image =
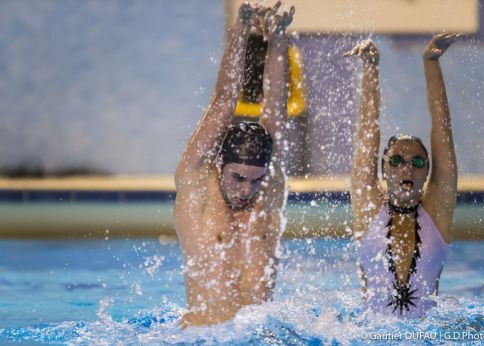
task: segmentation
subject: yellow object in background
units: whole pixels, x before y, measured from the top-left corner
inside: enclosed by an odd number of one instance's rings
[[[289,86],[287,108],[288,116],[292,116],[292,117],[300,115],[306,110],[306,101],[305,88],[303,74],[303,67],[302,58],[299,49],[293,45],[288,48],[289,72]],[[254,117],[259,117],[262,112],[262,107],[261,103],[250,103],[242,101],[242,97],[240,97],[234,113],[235,116]]]

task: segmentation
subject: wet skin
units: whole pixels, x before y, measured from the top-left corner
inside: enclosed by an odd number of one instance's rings
[[[177,192],[177,198],[175,202],[175,217],[178,236],[183,249],[185,264],[184,269],[188,308],[181,321],[181,327],[219,323],[231,319],[242,306],[261,303],[270,299],[275,281],[277,261],[275,254],[281,230],[281,210],[284,200],[283,173],[278,169],[266,176],[257,166],[254,172],[250,167],[224,168],[225,178],[221,177],[220,171],[214,166],[210,171],[205,183],[182,186]],[[263,182],[258,180],[264,175]],[[231,200],[233,204],[228,203],[227,198]],[[224,187],[222,191],[222,178]]]
[[[285,176],[283,171],[285,158],[286,118],[288,62],[286,28],[291,23],[294,7],[288,12],[279,11],[279,3],[270,7],[245,2],[239,9],[239,19],[230,29],[211,103],[188,143],[175,175],[177,191],[174,210],[177,235],[183,250],[187,308],[180,323],[181,327],[221,323],[233,317],[242,306],[260,304],[271,299],[277,271],[277,250],[283,229],[283,208],[285,201]],[[264,99],[262,115],[259,121],[274,139],[269,169],[228,163],[223,167],[219,166],[217,155],[227,129],[230,125],[242,84],[247,39],[251,29],[258,31],[267,39],[268,43],[264,73]]]
[[[262,167],[237,163],[228,163],[223,166],[220,182],[222,192],[228,205],[234,209],[239,209],[247,207],[250,203],[260,188],[265,177],[268,171],[268,167]]]
[[[450,244],[453,214],[457,189],[457,166],[453,141],[450,115],[443,77],[439,62],[440,57],[462,34],[443,33],[434,36],[425,49],[423,59],[429,112],[431,117],[430,146],[432,157],[432,170],[424,191],[424,187],[429,171],[429,161],[424,148],[416,141],[402,139],[393,144],[385,156],[383,166],[383,179],[387,186],[386,191],[381,191],[378,180],[378,154],[380,146],[380,129],[379,124],[380,110],[379,51],[370,39],[362,41],[344,55],[361,57],[363,64],[360,104],[360,124],[356,134],[352,170],[351,196],[356,240],[361,240],[370,229],[371,224],[382,210],[382,206],[388,202],[401,207],[412,207],[421,203],[422,207],[428,214],[445,242]],[[398,284],[402,285],[407,279],[416,243],[415,226],[415,213],[400,213],[396,212],[391,214],[392,222],[391,239]],[[413,167],[411,161],[416,155],[427,159],[426,165],[421,168]],[[388,159],[393,155],[400,155],[405,162],[394,167],[389,164]],[[362,278],[366,282],[364,268],[361,268]]]
[[[400,140],[393,144],[388,151],[387,156],[400,155],[406,160],[401,166],[394,167],[385,161],[383,168],[383,175],[387,184],[389,200],[392,204],[403,207],[409,207],[418,204],[422,198],[424,185],[428,175],[429,169],[428,157],[423,147],[415,140]],[[423,168],[417,168],[412,165],[412,158],[416,156],[420,156],[428,160]]]

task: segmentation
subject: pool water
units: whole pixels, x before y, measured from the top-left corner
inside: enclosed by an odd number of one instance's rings
[[[484,339],[484,291],[483,258],[484,242],[458,242],[453,244],[452,251],[442,274],[438,304],[424,319],[403,321],[381,316],[369,316],[361,311],[360,285],[356,271],[354,244],[350,241],[341,239],[309,239],[287,240],[283,241],[283,255],[273,302],[242,309],[233,320],[213,327],[197,327],[181,331],[177,325],[185,305],[181,252],[177,241],[152,239],[111,239],[107,236],[101,240],[52,240],[46,241],[0,240],[0,343],[27,344],[33,343],[87,345],[182,345],[187,344],[206,345],[263,345],[384,344],[388,342],[406,344],[481,343]]]

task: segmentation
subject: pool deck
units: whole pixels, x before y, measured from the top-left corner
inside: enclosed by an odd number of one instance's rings
[[[173,201],[176,193],[173,176],[97,176],[91,177],[49,178],[35,179],[18,179],[0,178],[0,237],[15,238],[122,236],[174,236]],[[348,191],[350,184],[349,176],[340,176],[335,178],[318,177],[300,178],[290,178],[288,182],[289,192],[289,201],[286,213],[288,218],[286,237],[307,237],[349,236],[351,224],[350,200]],[[484,176],[464,176],[459,179],[457,199],[458,203],[455,214],[454,231],[454,239],[469,240],[484,239]]]
[[[128,191],[175,191],[175,184],[173,176],[166,175],[154,176],[92,176],[57,178],[10,178],[0,177],[0,190],[80,190],[119,191],[123,190]],[[340,191],[348,191],[350,184],[350,176],[339,176],[337,177],[325,177],[289,178],[288,183],[290,192]],[[484,176],[478,175],[459,176],[458,188],[459,192],[476,191],[484,192]]]

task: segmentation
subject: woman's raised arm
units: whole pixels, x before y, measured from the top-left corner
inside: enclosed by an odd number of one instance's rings
[[[453,220],[453,212],[456,204],[457,182],[457,167],[450,115],[444,81],[439,61],[441,56],[453,42],[460,38],[462,34],[443,33],[434,36],[426,48],[423,55],[427,92],[428,106],[431,117],[431,134],[430,138],[432,162],[431,173],[428,184],[422,203],[441,233],[443,238],[447,243],[451,243],[451,227]]]
[[[379,52],[370,38],[361,42],[343,56],[359,56],[363,61],[363,71],[360,104],[360,120],[354,143],[354,152],[352,165],[351,188],[351,199],[354,221],[354,236],[358,239],[368,228],[369,224],[380,209],[382,202],[382,197],[378,185],[378,154],[380,142],[380,129],[379,125],[380,105],[379,60]]]

